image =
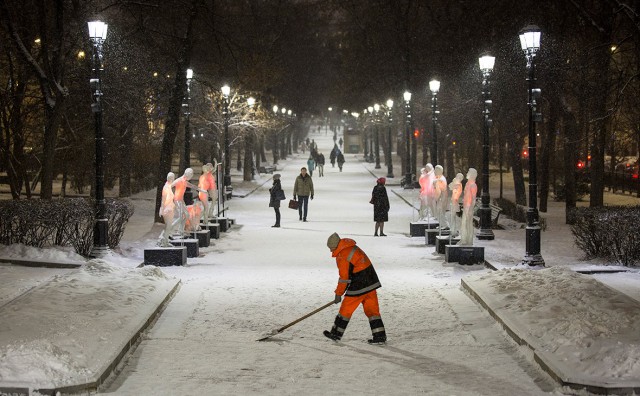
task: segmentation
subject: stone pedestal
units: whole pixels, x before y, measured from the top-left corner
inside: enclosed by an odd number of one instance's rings
[[[201,224],[201,228],[209,231],[211,240],[212,239],[219,239],[220,235],[220,225],[217,223],[208,223],[207,225]]]
[[[436,236],[435,239],[436,239],[435,244],[436,249],[436,253],[445,255],[445,246],[451,244],[449,245],[454,245],[459,242],[460,238],[456,237],[450,239],[449,236]]]
[[[144,251],[144,260],[143,265],[168,266],[181,266],[186,264],[187,256],[187,247],[183,246],[181,247],[158,247],[146,249]]]
[[[194,258],[199,256],[199,243],[197,239],[173,239],[169,242],[175,246],[182,246],[186,247],[187,251],[187,258]]]
[[[198,240],[199,247],[209,247],[210,245],[210,231],[206,230],[199,230],[201,231],[193,232],[191,233],[191,237]]]
[[[436,238],[439,236],[448,236],[450,232],[449,230],[430,229],[426,229],[425,232],[425,244],[429,246],[434,246],[436,243]]]
[[[473,246],[445,245],[445,262],[457,262],[463,265],[484,264],[484,247]]]
[[[428,229],[434,229],[438,227],[440,223],[436,222],[433,222],[429,223],[425,221],[420,221],[418,222],[411,222],[410,225],[410,236],[413,237],[420,236],[424,237],[425,235],[425,230]]]
[[[230,226],[230,224],[227,218],[225,217],[218,217],[216,220],[220,227],[220,231],[223,232],[227,232]]]

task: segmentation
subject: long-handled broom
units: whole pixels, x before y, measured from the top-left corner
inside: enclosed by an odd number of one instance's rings
[[[303,320],[325,309],[330,306],[336,303],[332,301],[328,303],[303,316],[284,326],[276,330],[273,330],[270,334],[263,338],[256,340],[259,341],[264,341],[280,333],[286,329]]]

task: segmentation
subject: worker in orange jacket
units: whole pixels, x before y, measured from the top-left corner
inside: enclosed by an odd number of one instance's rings
[[[339,278],[334,300],[336,304],[342,302],[340,309],[331,331],[324,331],[325,336],[336,341],[341,339],[352,315],[361,303],[365,313],[368,317],[373,336],[368,342],[372,344],[380,344],[386,342],[386,333],[380,313],[376,289],[381,287],[377,274],[371,262],[365,253],[358,247],[353,239],[341,238],[334,232],[328,239],[327,245],[332,252],[332,257],[336,257],[336,262],[339,272]]]

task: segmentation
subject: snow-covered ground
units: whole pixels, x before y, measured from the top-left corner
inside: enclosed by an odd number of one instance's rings
[[[494,395],[587,394],[558,386],[534,361],[530,349],[517,345],[485,310],[461,289],[461,279],[470,279],[482,290],[493,291],[507,314],[531,319],[526,323],[532,333],[545,335],[551,328],[563,337],[557,339],[562,358],[576,355],[576,348],[605,335],[613,335],[630,347],[622,350],[613,345],[596,349],[575,368],[586,374],[640,380],[640,352],[637,347],[640,286],[638,270],[619,274],[579,275],[561,268],[599,267],[603,262],[582,260],[565,225],[559,223],[561,204],[550,204],[550,227],[542,234],[543,254],[549,269],[534,271],[512,268],[524,255],[524,230],[496,230],[496,241],[477,242],[486,248],[485,258],[505,270],[495,272],[480,266],[449,265],[419,238],[409,238],[409,224],[416,212],[405,201],[413,202],[413,192],[399,188],[399,177],[388,180],[391,204],[390,220],[385,227],[386,238],[373,236],[374,225],[369,200],[376,176],[385,176],[386,168],[378,170],[355,155],[347,155],[343,173],[328,163],[323,179],[314,173],[315,198],[310,204],[308,223],[299,222],[297,212],[282,206],[282,228],[273,229],[274,213],[268,206],[270,175],[242,184],[234,175],[234,194],[246,196],[230,200],[231,216],[237,225],[185,266],[161,268],[165,275],[146,278],[181,279],[181,288],[135,350],[100,392],[120,395],[281,394]],[[368,346],[369,324],[361,310],[356,311],[341,342],[335,343],[322,336],[322,330],[329,329],[338,310],[334,305],[262,343],[255,340],[332,300],[338,275],[325,239],[333,232],[355,239],[371,258],[384,286],[378,291],[381,311],[389,339],[386,346]],[[83,308],[95,312],[95,327],[109,318],[109,312],[126,312],[118,287],[100,287],[128,282],[143,287],[144,279],[133,281],[145,247],[153,246],[162,226],[153,224],[154,191],[135,196],[136,212],[127,230],[119,252],[90,273],[102,280],[80,292],[91,295],[100,289],[95,305]],[[41,342],[24,345],[14,327],[1,324],[3,342],[0,346],[0,384],[16,380],[24,370],[54,381],[82,371],[82,336],[60,347],[55,330],[34,319],[33,327],[43,326]],[[10,301],[25,292],[55,290],[55,279],[47,284],[49,277],[85,277],[96,262],[79,270],[54,270],[0,266],[0,309],[11,307]],[[295,178],[308,156],[299,154],[279,165],[284,190],[289,200]],[[74,318],[79,305],[42,301],[41,312]],[[332,144],[331,133],[310,134],[327,158]],[[586,308],[587,316],[569,323],[568,305]],[[627,296],[590,292],[598,284],[597,279]],[[37,252],[42,260],[66,260],[58,255]],[[2,247],[0,257],[10,257],[17,247]],[[145,292],[130,296],[144,306]],[[21,256],[36,255],[25,248]],[[546,309],[534,305],[539,299]],[[67,252],[69,261],[78,259]]]

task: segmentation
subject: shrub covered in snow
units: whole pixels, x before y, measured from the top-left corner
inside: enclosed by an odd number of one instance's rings
[[[573,209],[570,215],[572,223],[571,228],[577,246],[590,258],[596,257],[609,259],[626,266],[632,266],[640,264],[640,234],[637,230],[640,224],[640,207],[622,206],[609,206],[600,208],[580,207]]]
[[[39,200],[12,200],[0,201],[0,244],[9,245],[19,243],[29,246],[40,247],[57,245],[62,246],[73,246],[77,253],[87,257],[92,249],[95,206],[94,201],[81,198],[73,199]],[[112,249],[118,245],[124,232],[126,223],[133,214],[134,208],[132,203],[126,200],[118,199],[106,199],[106,209],[108,220],[108,244]]]

